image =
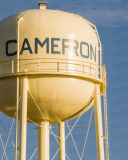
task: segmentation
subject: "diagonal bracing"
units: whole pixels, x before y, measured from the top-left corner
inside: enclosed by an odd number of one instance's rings
[[[38,105],[33,96],[28,87],[28,90],[33,100],[36,105],[36,106],[40,112],[45,122],[46,122],[46,120]],[[51,126],[49,127],[51,132],[50,132],[54,137],[59,145],[60,146],[58,139],[56,137],[60,138],[58,136],[54,134],[51,128]],[[29,119],[28,120],[34,123],[35,125],[36,123]],[[69,160],[70,160],[66,153],[65,154],[68,159]],[[51,159],[53,160],[55,157],[55,156]],[[39,126],[38,123],[37,125]],[[42,127],[41,125],[40,127]],[[59,150],[58,149],[58,151],[59,151]],[[34,153],[35,155],[35,152]]]
[[[9,134],[6,132],[8,136],[5,147],[4,147],[2,139],[2,136],[1,139],[2,144],[3,148],[3,151],[4,149],[3,154],[1,160],[3,160],[4,154],[7,160],[6,149],[8,144],[9,138],[13,144],[14,145],[14,144],[10,138],[10,136],[14,122],[14,120],[13,118],[12,124],[10,129]],[[0,120],[2,125],[4,128],[6,130],[1,120]],[[15,114],[14,117],[15,119]],[[14,147],[15,147],[16,146],[14,146]]]

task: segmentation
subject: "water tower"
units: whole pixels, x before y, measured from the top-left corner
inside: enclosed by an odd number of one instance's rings
[[[107,114],[106,95],[106,73],[105,68],[102,64],[102,59],[101,42],[96,27],[94,25],[78,15],[56,10],[46,10],[46,2],[41,2],[39,3],[40,10],[31,10],[20,12],[5,19],[0,22],[0,56],[1,60],[0,65],[0,111],[8,116],[13,118],[16,111],[16,141],[15,160],[17,160],[17,139],[18,119],[20,122],[20,131],[19,160],[26,160],[26,129],[27,123],[36,123],[38,132],[37,159],[40,160],[49,160],[49,123],[59,123],[59,129],[60,142],[59,156],[59,160],[65,160],[65,133],[64,122],[72,119],[89,110],[94,103],[95,111],[96,134],[97,144],[97,154],[98,160],[104,160],[104,147],[103,140],[105,137],[106,151],[106,160],[109,160],[108,141]],[[103,137],[102,124],[101,103],[100,94],[104,94],[105,135]]]

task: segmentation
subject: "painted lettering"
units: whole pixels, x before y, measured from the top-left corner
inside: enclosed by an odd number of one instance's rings
[[[38,52],[38,45],[36,44],[39,44],[42,48],[46,43],[46,53],[49,53],[49,38],[46,38],[43,42],[42,44],[38,38],[35,38],[35,54],[39,53]]]
[[[17,51],[13,52],[14,53],[9,53],[8,50],[8,45],[11,43],[17,43],[17,40],[10,40],[6,42],[6,55],[9,56],[13,56],[17,54]]]
[[[60,54],[60,51],[55,51],[54,48],[59,46],[56,44],[55,45],[55,41],[60,41],[60,38],[51,38],[51,54]]]
[[[96,63],[96,46],[95,49],[95,53],[94,53],[91,43],[90,46],[90,58],[92,61],[92,53],[95,61]]]
[[[33,54],[33,53],[28,40],[29,39],[25,38],[23,43],[22,46],[21,50],[20,55],[22,54],[24,50],[27,50],[31,53],[29,54]],[[27,45],[27,47],[24,46]]]
[[[62,39],[62,54],[65,54],[65,48],[74,49],[76,56],[78,56],[77,50],[78,48],[78,42],[76,40],[66,39]],[[72,45],[68,45],[64,44],[67,42],[72,42]],[[75,46],[74,44],[75,42]]]
[[[92,46],[92,44],[88,44],[87,42],[81,41],[79,45],[78,41],[71,39],[62,39],[62,55],[65,55],[66,53],[66,51],[68,51],[67,54],[73,54],[77,56],[79,56],[78,53],[78,49],[80,53],[80,56],[87,59],[90,58],[90,60],[94,60],[96,63],[96,47]],[[47,36],[42,43],[38,38],[35,38],[35,54],[38,54],[38,47],[40,46],[42,49],[45,45],[46,47],[46,53],[49,54],[49,42],[50,40]],[[61,38],[51,38],[51,54],[61,54],[61,51],[58,50]],[[23,53],[23,51],[28,50],[30,54],[33,54],[31,47],[27,38],[25,38],[22,45],[21,52],[20,50],[20,55],[24,54]],[[6,55],[9,56],[13,56],[17,54],[17,51],[13,52],[14,53],[9,53],[8,49],[10,44],[15,43],[17,43],[17,40],[8,40],[6,43]]]
[[[83,58],[89,58],[89,47],[88,43],[84,42],[81,42],[80,45],[80,53]],[[86,56],[83,52],[82,46],[83,47],[86,47],[87,49],[87,53],[86,51],[87,55]],[[83,45],[84,45],[85,46],[83,46]]]

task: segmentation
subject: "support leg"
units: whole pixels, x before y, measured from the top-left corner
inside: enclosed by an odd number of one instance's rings
[[[26,141],[27,125],[27,79],[26,77],[22,77],[22,81],[21,94],[21,100],[20,115],[20,137],[19,152],[19,160],[26,160]]]
[[[58,135],[60,138],[59,138],[59,148],[61,149],[59,150],[59,160],[65,160],[65,123],[64,122],[62,122],[58,124]],[[60,147],[61,147],[61,148]]]
[[[38,122],[38,126],[39,125],[37,128],[38,134],[37,140],[38,138],[37,143],[37,160],[49,160],[49,122]],[[40,127],[41,126],[43,127]]]
[[[100,87],[97,83],[95,86],[94,97],[94,102],[95,116],[96,132],[97,148],[97,154],[98,160],[104,160],[104,150],[103,139],[103,135],[102,120],[102,115],[101,106],[100,91]]]
[[[19,99],[19,76],[17,76],[17,87],[16,100],[16,128],[15,141],[15,160],[17,160],[17,152],[18,138],[18,113]]]

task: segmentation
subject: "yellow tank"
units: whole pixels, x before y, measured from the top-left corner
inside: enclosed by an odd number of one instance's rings
[[[21,76],[26,75],[28,79],[28,87],[30,92],[28,92],[28,104],[27,117],[31,120],[35,122],[44,120],[38,109],[37,104],[46,119],[51,123],[55,123],[68,120],[76,117],[83,112],[87,111],[93,105],[93,95],[95,83],[101,83],[102,81],[100,73],[101,71],[101,52],[99,56],[99,40],[95,29],[86,20],[79,16],[61,11],[55,10],[40,9],[38,10],[30,10],[18,13],[7,18],[0,22],[0,88],[0,111],[9,116],[14,117],[16,106],[16,88],[17,90],[16,79],[17,75]]]

